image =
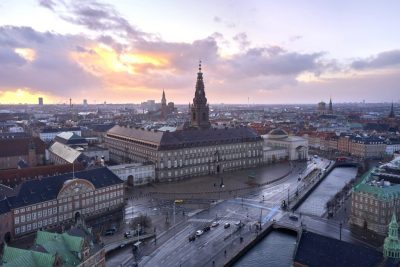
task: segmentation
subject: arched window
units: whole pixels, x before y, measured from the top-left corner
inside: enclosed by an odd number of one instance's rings
[[[192,117],[194,121],[195,119],[196,121],[196,113],[194,112]]]
[[[206,113],[203,112],[202,114],[203,120],[204,121],[206,121]]]

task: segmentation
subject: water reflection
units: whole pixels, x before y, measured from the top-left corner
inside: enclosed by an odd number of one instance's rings
[[[259,267],[263,266],[282,267],[287,267],[292,265],[293,255],[295,249],[296,243],[296,236],[285,232],[277,231],[273,231],[269,234],[254,247],[242,257],[239,261],[234,264],[235,267]]]

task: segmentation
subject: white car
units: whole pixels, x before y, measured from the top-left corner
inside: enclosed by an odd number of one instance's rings
[[[211,227],[217,227],[219,224],[219,222],[215,221],[211,224]]]
[[[202,230],[197,230],[196,232],[196,236],[200,236],[205,232]]]

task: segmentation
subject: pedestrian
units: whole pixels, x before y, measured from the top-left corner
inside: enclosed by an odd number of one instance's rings
[[[227,253],[225,249],[224,254],[226,258],[226,253]]]

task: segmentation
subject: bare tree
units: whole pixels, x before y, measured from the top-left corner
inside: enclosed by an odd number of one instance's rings
[[[130,220],[129,225],[131,229],[136,229],[139,223],[142,228],[150,228],[152,226],[152,222],[150,218],[146,215],[141,215],[139,216],[134,218]]]

